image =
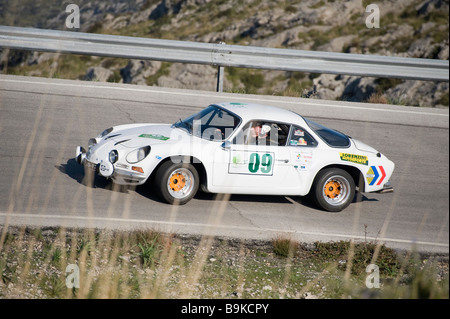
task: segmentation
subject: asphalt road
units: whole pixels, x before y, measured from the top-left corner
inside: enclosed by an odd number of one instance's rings
[[[301,241],[332,241],[352,239],[382,242],[391,247],[449,253],[449,111],[436,109],[264,96],[243,95],[118,84],[7,76],[0,77],[0,224],[29,225],[74,227],[147,228],[173,232],[260,239],[271,239],[282,234]],[[379,150],[397,164],[391,181],[396,191],[388,194],[363,194],[362,201],[354,203],[341,213],[330,213],[318,210],[303,197],[216,195],[200,193],[188,204],[180,207],[163,204],[148,187],[126,190],[113,189],[104,179],[97,179],[94,189],[82,185],[83,169],[74,160],[76,145],[87,145],[88,139],[108,127],[119,124],[144,122],[172,123],[193,113],[213,102],[238,101],[264,103],[291,109],[320,123],[335,128],[363,141]]]

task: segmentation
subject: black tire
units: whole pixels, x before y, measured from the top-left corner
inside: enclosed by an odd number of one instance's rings
[[[332,212],[337,212],[341,211],[350,205],[354,198],[356,188],[355,183],[351,175],[343,169],[335,168],[328,168],[319,172],[316,177],[311,190],[312,192],[312,198],[319,208]]]
[[[181,205],[185,204],[193,198],[197,192],[199,187],[199,176],[197,171],[193,165],[189,163],[174,163],[169,160],[161,165],[155,176],[155,184],[157,192],[161,199],[170,204],[176,204]]]

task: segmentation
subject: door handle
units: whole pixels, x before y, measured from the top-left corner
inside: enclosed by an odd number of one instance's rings
[[[280,162],[289,163],[289,159],[279,159],[276,161]]]

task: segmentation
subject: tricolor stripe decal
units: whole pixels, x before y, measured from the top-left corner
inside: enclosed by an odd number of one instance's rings
[[[366,175],[367,182],[369,183],[369,186],[377,185],[381,185],[386,176],[386,174],[383,166],[371,166],[368,171]]]

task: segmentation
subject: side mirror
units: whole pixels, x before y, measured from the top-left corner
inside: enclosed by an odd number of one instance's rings
[[[226,150],[230,149],[231,147],[231,143],[230,141],[226,141],[222,143],[221,147]]]

